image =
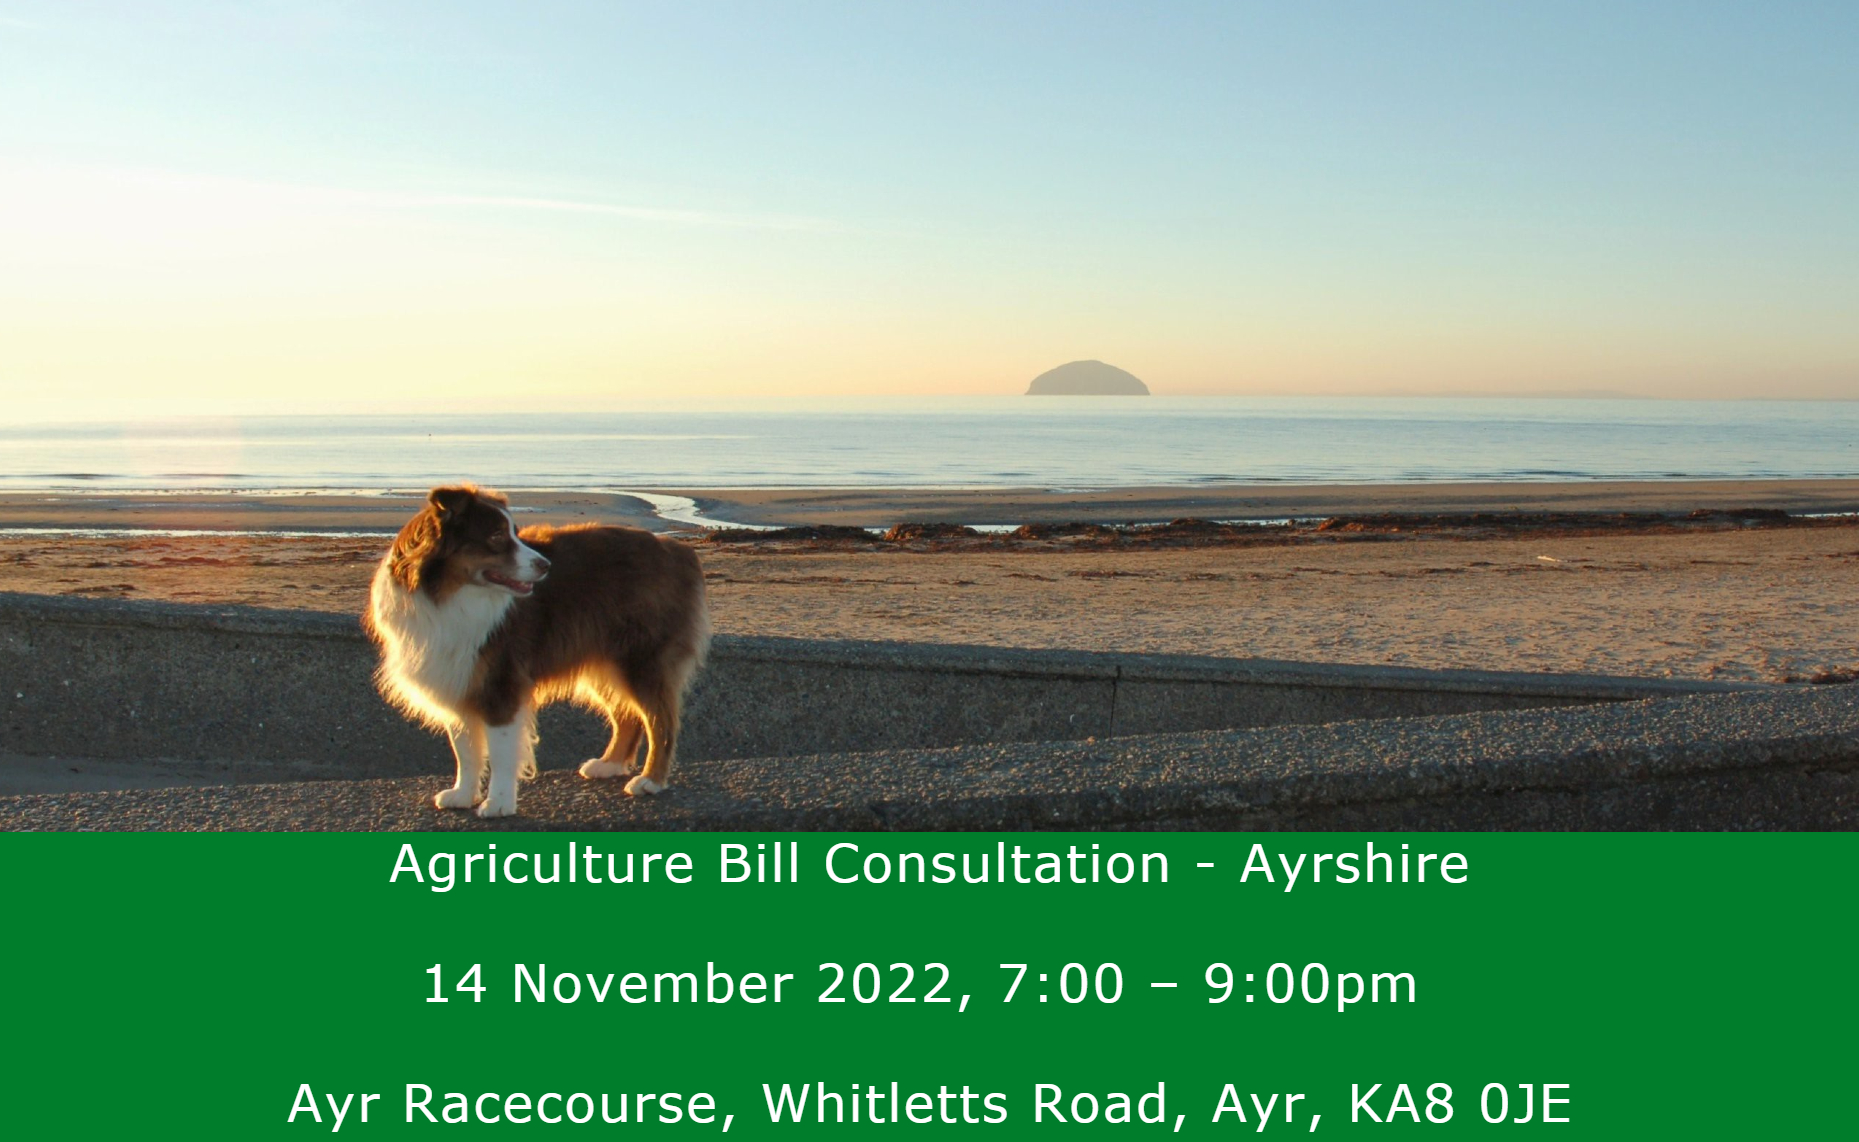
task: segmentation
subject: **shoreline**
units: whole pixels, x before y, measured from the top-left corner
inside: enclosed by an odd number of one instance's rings
[[[1538,512],[1602,514],[1777,510],[1796,515],[1859,514],[1859,478],[1802,480],[1590,481],[1380,484],[1151,486],[1072,490],[1029,488],[936,489],[844,488],[663,488],[604,491],[520,490],[511,495],[519,524],[595,522],[666,530],[832,526],[880,529],[908,523],[1004,528],[1037,523],[1154,524],[1187,517],[1218,521],[1280,521],[1381,514],[1411,515]],[[0,493],[0,531],[24,535],[219,532],[342,536],[391,535],[420,507],[421,495],[360,489],[351,493],[42,491]]]

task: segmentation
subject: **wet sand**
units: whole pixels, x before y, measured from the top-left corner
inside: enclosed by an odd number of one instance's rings
[[[176,494],[46,492],[0,494],[0,529],[123,529],[279,532],[365,532],[391,535],[423,505],[422,493],[343,494],[261,494],[194,492]],[[544,521],[553,523],[596,522],[663,529],[678,526],[659,520],[646,500],[606,493],[549,493],[520,496],[514,503],[519,524]]]
[[[670,493],[692,498],[712,516],[748,524],[820,524],[886,528],[903,521],[1016,525],[1033,521],[1157,522],[1184,517],[1212,519],[1314,519],[1344,514],[1548,511],[1561,512],[1686,512],[1696,509],[1768,508],[1797,512],[1859,512],[1859,479],[1838,480],[1486,483],[1391,485],[1277,485],[1110,488],[1087,491],[1024,489],[949,490],[837,489],[737,490],[669,489]]]
[[[1859,479],[1833,480],[1514,483],[1393,485],[1276,485],[1118,488],[1063,492],[1038,489],[635,489],[694,500],[707,517],[720,524],[852,526],[883,529],[905,522],[993,525],[1072,521],[1112,524],[1165,521],[1176,518],[1235,519],[1323,518],[1342,514],[1512,512],[1686,512],[1696,509],[1778,509],[1793,512],[1859,512]],[[46,492],[0,494],[0,528],[224,529],[259,531],[394,531],[418,508],[419,493],[308,494]],[[610,522],[673,531],[692,526],[659,518],[648,501],[617,492],[512,492],[521,522]]]

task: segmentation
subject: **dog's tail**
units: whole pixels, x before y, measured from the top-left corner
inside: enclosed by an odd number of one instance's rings
[[[700,588],[696,610],[693,620],[692,640],[694,648],[693,669],[702,667],[706,661],[711,643],[713,631],[710,613],[704,591]]]
[[[706,662],[712,636],[711,619],[703,591],[700,585],[684,640],[684,653],[681,660],[675,668],[674,680],[676,692],[681,696],[687,692],[694,677]]]

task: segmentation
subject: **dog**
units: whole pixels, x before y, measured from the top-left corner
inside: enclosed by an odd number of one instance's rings
[[[535,711],[551,701],[574,700],[607,716],[612,732],[606,751],[579,767],[584,778],[627,778],[626,795],[657,794],[669,785],[685,691],[706,653],[710,632],[703,573],[696,553],[683,544],[636,528],[593,525],[515,528],[505,496],[469,484],[434,488],[421,511],[404,526],[374,574],[365,625],[382,652],[376,683],[385,697],[407,715],[448,735],[457,763],[455,784],[434,797],[438,809],[476,809],[481,818],[515,814],[518,779],[534,777]],[[648,749],[643,773],[635,765],[642,736]]]

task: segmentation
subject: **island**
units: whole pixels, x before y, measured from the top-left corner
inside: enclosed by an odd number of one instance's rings
[[[1124,370],[1097,360],[1080,360],[1061,365],[1034,378],[1025,395],[1083,395],[1100,396],[1123,395],[1151,395],[1143,381]]]

